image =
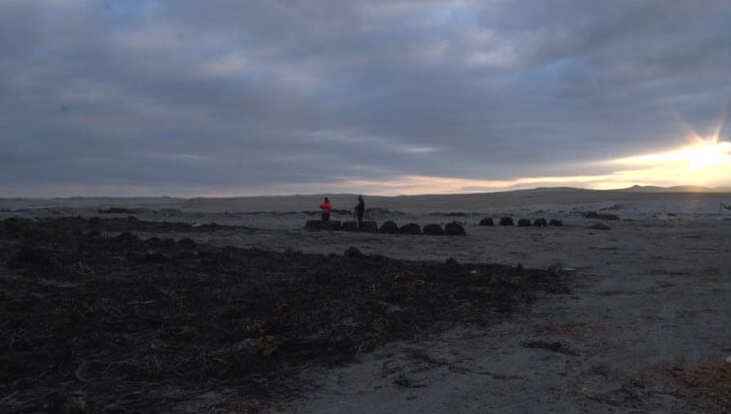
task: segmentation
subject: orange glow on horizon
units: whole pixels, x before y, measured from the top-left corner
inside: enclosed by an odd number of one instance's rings
[[[694,134],[689,145],[662,152],[634,156],[600,162],[599,166],[610,167],[615,170],[608,174],[564,176],[528,177],[505,180],[483,180],[420,176],[400,176],[386,183],[363,180],[351,180],[344,183],[346,188],[361,188],[363,193],[389,195],[439,194],[473,192],[488,192],[556,186],[567,186],[601,190],[627,188],[635,185],[669,187],[690,185],[695,186],[716,187],[729,186],[731,182],[731,142],[724,141],[719,142],[717,135],[705,139]]]
[[[689,145],[668,151],[622,158],[608,162],[620,168],[619,174],[627,176],[634,176],[639,182],[658,183],[652,185],[695,185],[712,187],[726,185],[731,182],[731,142],[725,141],[719,142],[717,133],[707,138],[703,138],[694,134]]]

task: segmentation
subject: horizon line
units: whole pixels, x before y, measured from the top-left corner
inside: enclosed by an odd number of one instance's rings
[[[297,193],[279,194],[219,195],[190,195],[192,196],[162,194],[158,195],[84,195],[62,196],[0,196],[0,200],[34,199],[39,200],[64,199],[182,199],[186,200],[205,199],[221,199],[254,198],[336,196],[346,196],[361,195],[369,197],[394,198],[400,197],[449,196],[463,195],[464,196],[486,194],[520,192],[525,192],[545,190],[562,190],[596,192],[631,191],[667,193],[720,193],[731,192],[731,186],[720,186],[710,187],[698,185],[679,185],[666,187],[653,185],[641,185],[637,184],[629,187],[622,187],[601,189],[566,186],[543,186],[528,188],[518,188],[498,189],[490,191],[477,191],[407,194],[394,194],[390,195],[372,194],[354,192],[350,193],[313,193],[301,194]]]

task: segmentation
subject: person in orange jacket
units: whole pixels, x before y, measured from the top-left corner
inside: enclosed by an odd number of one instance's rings
[[[330,215],[333,209],[333,205],[327,197],[325,197],[323,202],[320,204],[321,214],[321,219],[323,223],[329,221]]]

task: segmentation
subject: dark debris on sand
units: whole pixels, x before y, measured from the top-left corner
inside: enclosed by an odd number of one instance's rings
[[[560,275],[551,270],[535,270],[496,265],[404,261],[364,254],[352,247],[343,255],[311,255],[214,246],[193,242],[185,233],[217,230],[215,224],[202,229],[182,223],[151,223],[131,219],[65,218],[30,220],[13,218],[0,223],[0,412],[182,412],[186,402],[211,390],[234,389],[241,401],[273,401],[295,397],[302,389],[297,374],[310,367],[333,367],[354,361],[357,355],[399,339],[416,340],[459,323],[488,325],[524,307],[542,294],[567,290]],[[138,231],[161,236],[143,239],[133,233]]]

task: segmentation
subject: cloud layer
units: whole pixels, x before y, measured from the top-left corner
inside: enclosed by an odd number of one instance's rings
[[[347,1],[343,0],[291,1],[164,0],[115,1],[3,0],[0,9],[0,196],[288,194],[329,192],[404,193],[429,190],[430,181],[444,184],[433,191],[469,191],[545,177],[611,176],[618,166],[607,161],[683,146],[695,135],[728,137],[731,90],[731,4],[726,0],[635,1],[531,0],[458,1],[416,0]]]

